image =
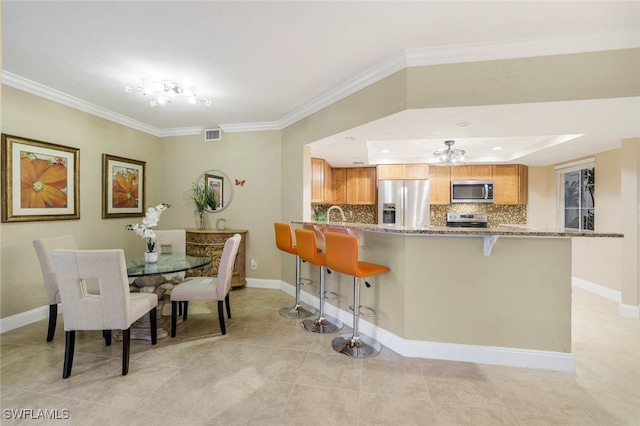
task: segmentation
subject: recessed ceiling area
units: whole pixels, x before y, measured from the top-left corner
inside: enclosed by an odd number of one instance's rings
[[[637,136],[640,132],[640,97],[559,102],[450,108],[416,109],[408,110],[338,133],[310,144],[312,157],[325,158],[333,167],[351,167],[373,165],[385,163],[433,163],[433,150],[445,148],[444,140],[455,140],[454,148],[466,150],[466,163],[517,163],[533,166],[551,165],[619,147],[622,139]],[[503,149],[494,150],[495,146]]]

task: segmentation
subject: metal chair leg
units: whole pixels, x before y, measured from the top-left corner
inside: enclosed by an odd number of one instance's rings
[[[381,349],[380,343],[370,337],[359,334],[359,330],[360,304],[360,279],[354,276],[354,293],[353,316],[353,334],[345,334],[335,338],[332,341],[332,346],[334,350],[347,356],[355,358],[365,358],[373,356],[379,353]]]
[[[292,319],[300,319],[307,318],[313,316],[317,311],[313,308],[301,305],[300,298],[300,290],[302,279],[300,278],[301,274],[301,260],[299,256],[296,256],[296,287],[295,304],[293,305],[282,308],[279,312],[281,316]]]
[[[339,319],[331,317],[326,317],[324,312],[326,296],[326,274],[327,270],[326,266],[320,266],[320,279],[319,302],[319,317],[314,319],[306,319],[302,321],[302,327],[306,330],[310,332],[325,334],[336,332],[343,328],[343,324]]]

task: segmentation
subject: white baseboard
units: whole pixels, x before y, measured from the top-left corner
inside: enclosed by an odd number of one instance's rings
[[[49,318],[49,305],[45,305],[28,311],[4,318],[0,319],[0,334],[7,332],[32,323]],[[46,329],[42,332],[46,335]],[[58,305],[59,311],[60,313],[60,305]]]
[[[619,308],[619,314],[624,317],[627,317],[636,319],[640,319],[640,306],[629,305],[620,303]]]
[[[255,278],[246,278],[247,283],[246,286],[252,288],[278,289],[282,289],[281,286],[282,281],[278,280],[261,279]]]
[[[598,284],[593,283],[583,279],[575,277],[572,277],[572,286],[583,289],[589,292],[600,296],[618,303],[622,302],[621,301],[621,292]]]
[[[359,326],[363,334],[373,337],[382,344],[400,355],[408,357],[446,360],[531,368],[545,369],[571,372],[575,372],[575,357],[571,354],[545,351],[444,343],[410,340],[402,338],[362,319]],[[5,318],[0,319],[0,334],[40,320],[48,318],[49,309],[48,305]],[[295,296],[295,287],[281,280],[247,278],[247,287],[255,288],[278,289],[292,296]],[[326,314],[337,318],[347,325],[351,324],[353,318],[352,313],[343,310],[327,302],[325,308]],[[305,291],[301,291],[301,301],[312,306],[318,306],[319,298]],[[638,313],[638,308],[629,305],[629,311],[633,311]]]
[[[572,354],[567,353],[498,347],[493,347],[435,342],[408,340],[387,331],[361,318],[359,324],[361,332],[376,339],[383,345],[401,355],[408,357],[479,363],[486,364],[575,372],[575,358]],[[325,314],[337,318],[347,325],[351,324],[353,320],[353,314],[349,311],[345,311],[325,301]],[[300,297],[302,302],[312,306],[318,306],[319,298],[303,290]],[[283,291],[293,296],[295,295],[295,287],[283,281],[275,280]],[[272,284],[269,288],[275,288],[277,284]]]
[[[621,303],[622,297],[620,291],[611,289],[607,287],[584,280],[576,277],[572,277],[572,286],[583,289],[589,292],[613,301],[619,304],[619,315],[625,317],[640,319],[640,306],[630,305]]]

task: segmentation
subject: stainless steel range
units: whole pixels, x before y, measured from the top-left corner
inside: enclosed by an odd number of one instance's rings
[[[447,213],[447,227],[458,227],[481,228],[488,228],[487,214],[469,213]]]

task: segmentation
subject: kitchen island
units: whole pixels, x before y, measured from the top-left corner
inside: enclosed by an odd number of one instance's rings
[[[349,232],[359,238],[360,259],[388,266],[391,272],[369,279],[372,288],[362,288],[361,303],[377,310],[373,318],[361,318],[361,331],[377,339],[384,345],[404,356],[455,360],[571,371],[575,370],[575,361],[571,353],[571,237],[620,238],[621,234],[584,233],[534,229],[508,226],[486,229],[434,227],[414,228],[364,224],[293,221],[315,232],[322,247],[324,231]],[[348,324],[353,285],[351,277],[335,273],[327,276],[327,290],[336,292],[341,296],[326,308],[329,313],[338,316]],[[317,267],[304,263],[303,276],[314,278],[318,276]],[[318,290],[315,283],[306,295],[311,304]]]

